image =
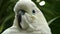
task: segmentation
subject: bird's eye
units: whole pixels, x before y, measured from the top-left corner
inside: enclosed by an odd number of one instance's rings
[[[35,13],[35,10],[33,10],[32,13]]]

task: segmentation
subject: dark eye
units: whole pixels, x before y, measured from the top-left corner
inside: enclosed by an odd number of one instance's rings
[[[35,10],[31,11],[34,13],[35,13]]]

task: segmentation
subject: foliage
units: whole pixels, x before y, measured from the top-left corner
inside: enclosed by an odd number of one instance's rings
[[[4,32],[3,31],[11,26],[12,26],[14,18],[14,13],[13,9],[15,4],[18,0],[0,0],[0,33]],[[46,18],[47,22],[48,22],[52,19],[56,17],[60,16],[60,0],[44,0],[46,3],[44,6],[40,6],[39,3],[36,2],[36,0],[31,0],[36,3],[37,7],[41,10]],[[57,18],[50,23],[52,24],[49,25],[51,29],[52,33],[53,34],[60,34],[60,17],[58,18]],[[42,1],[42,0],[41,0],[41,1]]]

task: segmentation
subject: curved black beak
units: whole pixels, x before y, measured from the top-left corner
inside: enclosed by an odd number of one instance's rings
[[[20,10],[17,15],[18,20],[18,24],[21,29],[22,29],[21,23],[22,19],[22,15],[26,14],[25,13],[25,11],[24,10]]]

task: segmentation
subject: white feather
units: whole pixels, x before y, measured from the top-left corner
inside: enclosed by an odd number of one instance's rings
[[[40,6],[44,6],[45,5],[45,1],[41,1],[39,4]]]
[[[18,0],[21,1],[32,1],[30,0]]]
[[[40,2],[40,0],[36,0],[36,2]]]

